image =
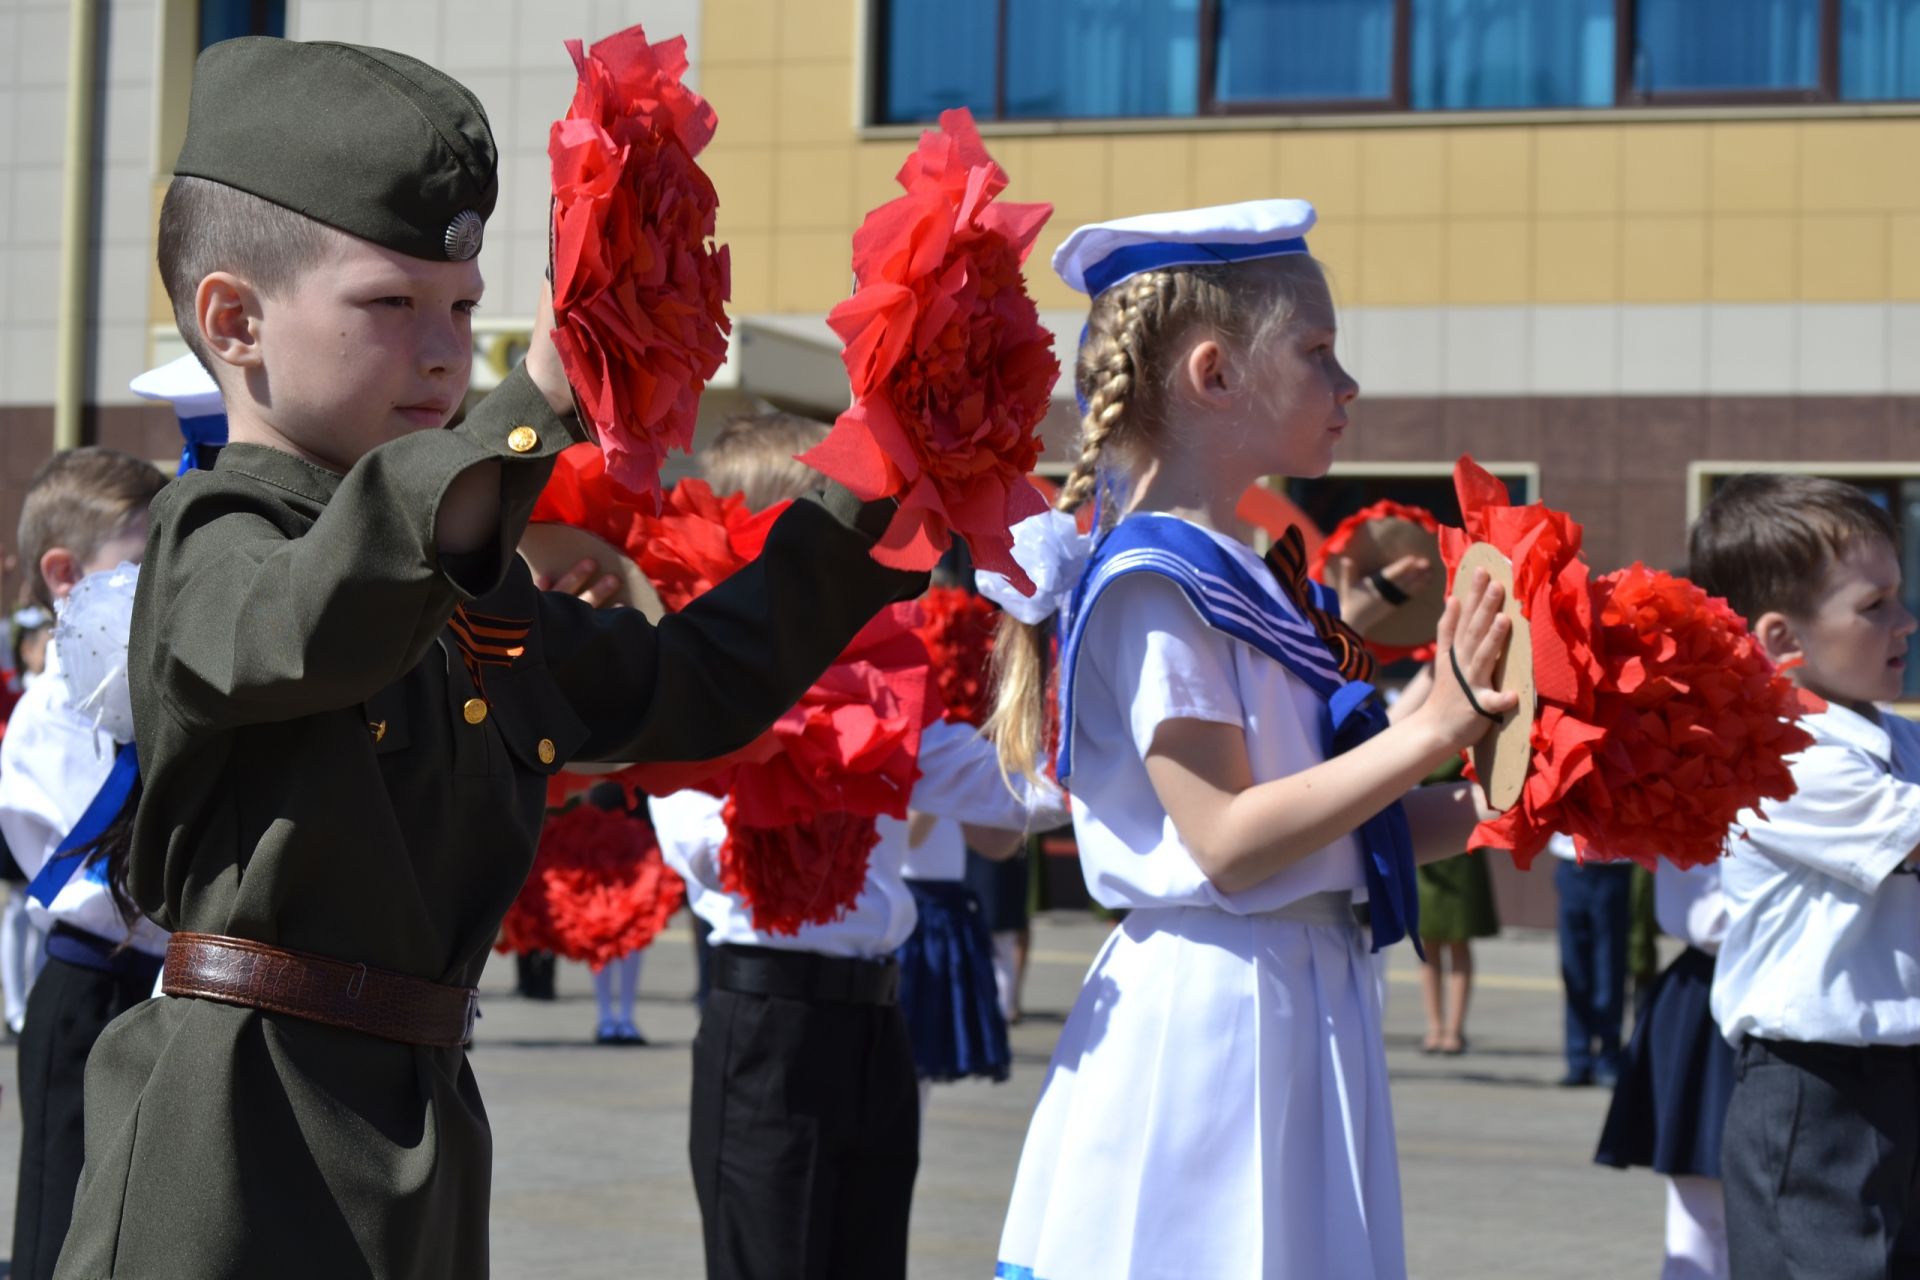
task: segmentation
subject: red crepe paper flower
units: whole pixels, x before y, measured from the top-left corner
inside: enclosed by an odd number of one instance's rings
[[[606,455],[593,444],[572,445],[556,457],[555,466],[529,517],[529,523],[565,524],[594,534],[625,553],[637,565],[653,533],[648,520],[634,505],[632,497],[610,482]]]
[[[801,459],[866,500],[897,497],[900,507],[873,551],[879,563],[907,570],[929,570],[956,535],[966,542],[978,567],[1002,573],[1029,592],[1032,585],[1011,556],[1011,526],[1043,509],[1043,501],[1027,480],[1043,447],[1035,429],[1047,411],[1060,368],[1021,275],[1021,266],[1051,211],[1051,205],[995,203],[1009,179],[983,146],[969,111],[946,111],[896,177],[907,193],[870,212],[852,240],[856,293],[829,313],[829,323],[842,339],[855,404],[840,416],[830,437]]]
[[[1794,786],[1783,757],[1804,749],[1812,739],[1794,723],[1806,709],[1793,686],[1760,651],[1739,615],[1686,580],[1636,565],[1593,582],[1580,555],[1581,528],[1566,515],[1541,506],[1513,507],[1499,482],[1464,457],[1455,476],[1467,530],[1441,529],[1441,548],[1450,576],[1472,541],[1487,541],[1510,557],[1533,644],[1539,708],[1531,735],[1532,765],[1519,804],[1473,833],[1472,846],[1508,849],[1525,869],[1555,831],[1570,835],[1583,859],[1630,859],[1650,867],[1661,857],[1685,867],[1719,858],[1741,811],[1793,794]]]
[[[1324,584],[1327,562],[1332,556],[1344,553],[1359,529],[1370,521],[1396,517],[1438,534],[1440,527],[1436,517],[1427,509],[1386,499],[1363,508],[1344,520],[1310,552],[1308,572],[1311,578]],[[1414,647],[1396,646],[1367,639],[1367,646],[1381,664],[1389,664],[1409,658],[1424,664],[1433,660],[1435,647],[1430,643]]]
[[[774,523],[790,504],[781,502],[755,515],[738,493],[717,497],[705,480],[688,478],[675,483],[657,515],[641,517],[643,540],[636,560],[669,612],[677,612],[692,600],[718,585],[758,556]]]
[[[664,862],[652,830],[645,822],[586,803],[550,816],[543,829],[531,874],[503,921],[499,950],[521,952],[543,950],[590,964],[596,973],[611,961],[649,944],[684,900],[684,884]]]
[[[548,149],[553,184],[553,339],[584,418],[592,425],[615,483],[650,502],[658,500],[660,467],[667,450],[691,448],[699,394],[726,358],[731,265],[726,247],[713,245],[718,195],[694,158],[711,138],[717,121],[710,106],[681,82],[688,66],[682,38],[651,44],[637,25],[584,50],[580,41],[567,42],[580,77],[567,117],[551,126]]]
[[[737,803],[729,800],[722,813],[729,831],[720,853],[721,887],[749,904],[753,928],[766,933],[792,936],[803,926],[829,923],[844,916],[864,888],[868,863],[878,838],[874,816],[824,811],[776,828],[755,827],[740,821]]]
[[[921,599],[924,621],[917,631],[928,650],[940,699],[945,706],[947,720],[978,726],[984,724],[992,706],[989,667],[1000,611],[987,599],[957,587],[933,587]]]

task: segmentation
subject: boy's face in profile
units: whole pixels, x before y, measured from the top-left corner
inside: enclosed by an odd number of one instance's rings
[[[415,431],[443,428],[452,419],[467,389],[471,360],[471,319],[484,287],[477,260],[440,263],[417,258],[338,232],[329,255],[276,295],[259,295],[259,366],[244,370],[265,439],[343,473],[377,445]]]
[[[1909,640],[1920,625],[1901,601],[1902,572],[1894,546],[1876,538],[1859,542],[1829,565],[1810,616],[1787,619],[1804,662],[1792,672],[1798,683],[1825,698],[1861,709],[1873,703],[1892,701],[1901,695]]]

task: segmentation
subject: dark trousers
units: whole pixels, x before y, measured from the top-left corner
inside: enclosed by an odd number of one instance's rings
[[[1743,1041],[1736,1062],[1736,1081],[1725,1124],[1721,1159],[1733,1280],[1874,1280],[1920,1276],[1920,1049],[1809,1044],[1749,1039]]]
[[[123,972],[108,972],[75,964],[50,956],[29,995],[25,1026],[17,1048],[18,1089],[23,1120],[10,1275],[14,1280],[45,1280],[52,1275],[71,1220],[84,1157],[84,1073],[89,1052],[106,1025],[121,1013],[151,996],[156,965],[138,964]]]
[[[1628,960],[1629,909],[1633,867],[1630,863],[1580,864],[1558,860],[1556,870],[1559,942],[1565,998],[1565,1054],[1569,1072],[1585,1075],[1597,1067],[1616,1072],[1620,1063]]]
[[[897,1006],[828,1002],[742,994],[716,987],[710,992],[694,1047],[690,1147],[694,1183],[702,1215],[708,1280],[904,1280],[907,1267],[907,1236],[919,1141],[917,1080],[905,1024]]]

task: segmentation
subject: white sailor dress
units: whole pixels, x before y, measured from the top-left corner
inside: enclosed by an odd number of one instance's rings
[[[1223,895],[1201,874],[1158,801],[1143,763],[1159,724],[1180,717],[1241,725],[1256,782],[1287,776],[1326,758],[1324,681],[1309,679],[1218,625],[1250,602],[1203,598],[1227,577],[1261,594],[1252,626],[1287,625],[1286,642],[1313,635],[1260,560],[1244,546],[1167,515],[1133,515],[1097,550],[1087,581],[1098,583],[1118,539],[1150,561],[1172,547],[1186,560],[1206,562],[1196,574],[1137,572],[1077,593],[1062,679],[1072,698],[1066,723],[1074,822],[1085,878],[1096,901],[1129,912],[1096,956],[1057,1046],[1022,1154],[994,1274],[1008,1280],[1390,1280],[1404,1275],[1400,1193],[1378,997],[1366,940],[1350,909],[1358,890],[1384,887],[1368,874],[1365,836],[1347,835],[1243,893]],[[1397,810],[1404,878],[1411,882],[1411,857]]]

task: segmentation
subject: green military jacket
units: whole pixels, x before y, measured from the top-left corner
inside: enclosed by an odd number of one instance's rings
[[[211,471],[183,476],[157,499],[134,613],[130,676],[144,784],[129,876],[135,901],[163,927],[247,938],[463,986],[477,982],[499,925],[530,868],[550,775],[572,760],[705,759],[747,742],[790,706],[880,606],[918,588],[920,579],[876,566],[849,494],[796,504],[776,525],[758,562],[657,627],[633,610],[595,611],[572,597],[537,591],[513,549],[556,455],[573,437],[518,371],[457,427],[390,441],[341,476],[262,445],[229,445]],[[88,1063],[85,1172],[59,1277],[475,1279],[487,1275],[490,1133],[463,1051],[414,1047],[208,1000],[158,998],[109,1026]],[[496,549],[454,564],[436,557],[432,534],[437,504],[456,475],[486,460],[501,463],[503,503]]]

